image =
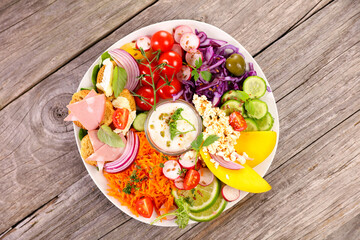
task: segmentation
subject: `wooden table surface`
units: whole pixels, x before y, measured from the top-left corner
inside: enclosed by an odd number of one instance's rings
[[[122,0],[89,0],[85,1],[59,0],[1,0],[0,5],[0,120],[0,239],[254,239],[359,239],[360,233],[360,6],[359,0],[269,0],[247,1],[221,0],[212,1],[168,0]],[[130,218],[110,203],[97,188],[85,169],[75,144],[72,124],[63,121],[67,113],[66,106],[84,74],[94,60],[107,48],[122,37],[143,26],[170,19],[192,19],[212,24],[226,31],[241,43],[255,58],[268,78],[276,98],[280,121],[280,139],[276,156],[265,178],[274,187],[271,191],[261,194],[250,194],[234,207],[211,222],[190,225],[184,229],[151,226]]]

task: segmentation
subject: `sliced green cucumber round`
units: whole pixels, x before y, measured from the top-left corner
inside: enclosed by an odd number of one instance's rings
[[[135,119],[133,123],[133,127],[138,131],[144,131],[145,127],[145,123],[147,116],[147,112],[143,112],[143,113],[138,114]]]
[[[229,100],[235,100],[244,102],[249,98],[248,94],[243,91],[237,90],[230,90],[223,95],[221,99],[221,103],[223,103]]]
[[[264,117],[268,111],[268,107],[266,103],[258,99],[250,99],[252,100],[248,100],[245,104],[245,108],[247,112],[247,115],[251,118],[260,119]]]
[[[255,121],[260,131],[267,131],[271,130],[272,127],[274,123],[274,120],[272,116],[268,111],[265,116],[263,118],[259,119],[255,119]]]
[[[225,111],[225,112],[228,117],[231,113],[236,111],[243,115],[244,111],[244,107],[242,102],[235,100],[229,100],[225,102],[220,108]]]
[[[206,210],[200,212],[194,213],[195,212],[190,212],[189,215],[190,219],[200,222],[203,222],[212,220],[219,216],[224,210],[226,208],[227,202],[222,196],[221,193],[217,198],[215,202],[211,207]]]
[[[215,203],[217,199],[220,194],[220,182],[216,177],[213,182],[210,185],[206,186],[202,186],[199,184],[192,190],[173,190],[171,194],[175,197],[175,203],[179,196],[183,196],[185,198],[189,198],[189,200],[192,204],[193,205],[189,207],[190,211],[195,212],[200,212],[205,210],[211,207]]]
[[[247,128],[243,131],[248,132],[255,131],[259,131],[259,128],[255,120],[250,118],[245,118],[246,124],[247,122]]]
[[[250,98],[259,98],[263,96],[266,92],[266,84],[265,80],[260,77],[256,76],[251,76],[247,78],[246,78],[243,84],[243,90],[248,94]]]

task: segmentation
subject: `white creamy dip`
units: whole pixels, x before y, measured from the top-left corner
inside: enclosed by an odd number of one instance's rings
[[[196,139],[200,127],[198,121],[197,114],[194,109],[193,109],[185,103],[179,102],[169,102],[157,106],[155,111],[151,115],[148,122],[147,128],[148,134],[152,141],[157,147],[163,151],[168,153],[181,151],[188,149],[192,141]],[[182,108],[181,116],[192,124],[190,124],[184,120],[180,120],[176,121],[177,125],[177,129],[182,132],[187,132],[187,133],[178,135],[171,140],[170,129],[168,122],[173,113],[180,108]],[[195,131],[190,131],[194,129],[193,126],[195,127]]]

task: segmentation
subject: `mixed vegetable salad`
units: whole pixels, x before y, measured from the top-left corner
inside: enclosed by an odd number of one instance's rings
[[[74,94],[68,106],[69,115],[64,121],[72,121],[80,128],[81,154],[86,163],[94,166],[107,178],[109,187],[108,194],[114,197],[131,210],[133,214],[147,218],[153,218],[153,222],[173,220],[182,228],[186,227],[190,219],[197,221],[209,221],[220,215],[228,203],[239,199],[241,191],[258,193],[270,190],[270,185],[252,169],[268,157],[274,148],[276,140],[276,133],[271,131],[274,121],[266,103],[260,99],[270,90],[264,80],[258,76],[251,63],[246,61],[238,48],[222,40],[207,37],[206,33],[197,29],[193,30],[190,26],[182,25],[175,28],[172,33],[160,29],[151,36],[143,36],[118,48],[110,50],[102,54],[97,65],[92,70],[92,86],[81,90]]]

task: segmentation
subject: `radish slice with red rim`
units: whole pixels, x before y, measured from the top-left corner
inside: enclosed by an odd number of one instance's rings
[[[180,70],[177,74],[176,76],[178,80],[183,81],[185,81],[190,80],[191,76],[191,68],[189,66],[183,65]]]
[[[183,58],[184,52],[180,45],[176,43],[175,42],[171,50],[172,51],[173,51],[179,54],[180,57]]]
[[[207,168],[202,168],[198,171],[200,175],[200,180],[199,184],[202,186],[207,186],[211,184],[213,182],[214,178],[214,174]]]
[[[175,42],[179,43],[181,38],[182,37],[184,33],[192,33],[192,31],[191,27],[190,27],[186,25],[180,25],[182,26],[178,26],[175,30],[174,34],[174,38]]]
[[[178,162],[174,160],[170,160],[164,163],[163,172],[164,176],[172,180],[179,178],[181,170],[181,168]]]
[[[237,200],[240,196],[240,190],[233,188],[227,185],[225,185],[222,189],[222,195],[226,201],[231,202]]]
[[[199,60],[200,57],[202,61],[203,60],[203,56],[201,52],[197,50],[198,51],[191,52],[187,52],[185,56],[186,61],[190,66],[195,67],[195,62]]]
[[[182,154],[179,159],[179,164],[180,164],[182,168],[189,169],[191,169],[195,167],[196,161],[196,152],[192,151],[188,151],[188,152]]]
[[[166,213],[171,213],[176,211],[177,209],[177,207],[175,205],[171,206],[168,212],[166,212],[164,211],[165,207],[165,204],[164,204],[160,207],[159,211],[160,215],[162,215]],[[167,220],[172,220],[176,218],[176,216],[174,215],[169,215],[164,218],[162,219]]]
[[[184,178],[182,177],[177,178],[179,179],[174,180],[175,187],[180,190],[184,190],[184,184],[183,186],[184,182]]]
[[[188,52],[188,51],[195,50],[199,47],[200,43],[200,40],[198,36],[197,36],[193,33],[184,33],[181,38],[180,40],[180,44],[183,49]]]
[[[150,50],[151,46],[151,40],[150,38],[146,36],[143,36],[139,38],[136,41],[136,48],[138,49],[142,48],[145,52],[146,51]]]

